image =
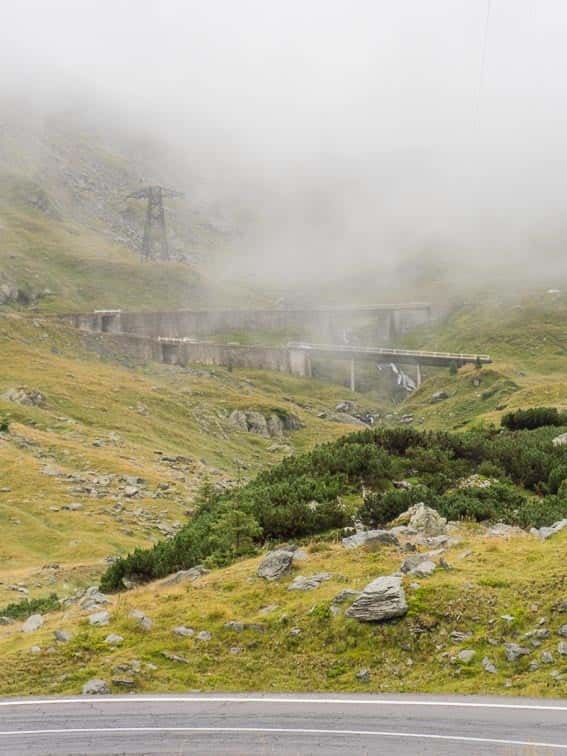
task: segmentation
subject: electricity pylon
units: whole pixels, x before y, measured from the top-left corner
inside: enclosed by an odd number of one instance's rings
[[[169,261],[170,257],[167,239],[163,198],[172,197],[184,197],[183,193],[157,185],[145,187],[128,195],[126,199],[147,199],[147,204],[141,258],[143,262],[153,259],[152,248],[152,226],[157,224],[160,253],[158,258],[164,261]]]

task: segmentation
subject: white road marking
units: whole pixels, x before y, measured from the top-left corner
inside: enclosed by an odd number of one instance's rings
[[[148,703],[195,703],[200,704],[217,703],[264,704],[370,705],[381,706],[453,707],[460,708],[477,708],[546,711],[567,711],[567,704],[538,704],[496,703],[477,701],[456,701],[381,699],[360,699],[289,697],[268,697],[254,696],[250,697],[234,696],[85,696],[66,698],[0,700],[0,707],[23,706],[45,706],[79,704],[87,704]]]
[[[567,744],[560,744],[545,742],[515,740],[420,733],[399,732],[393,731],[338,730],[330,729],[237,727],[110,727],[108,728],[70,728],[31,730],[0,731],[0,737],[15,736],[73,734],[95,734],[112,733],[116,734],[137,733],[240,733],[267,734],[288,734],[362,736],[423,739],[485,744],[506,745],[567,750]]]

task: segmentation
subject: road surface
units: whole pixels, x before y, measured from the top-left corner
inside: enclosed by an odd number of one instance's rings
[[[449,754],[522,754],[532,756],[567,752],[567,701],[477,697],[337,695],[190,694],[186,695],[122,696],[86,696],[71,698],[0,699],[0,754],[11,754],[308,754],[428,754],[438,756]]]

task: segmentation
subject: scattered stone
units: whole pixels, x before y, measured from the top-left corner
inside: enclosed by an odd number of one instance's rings
[[[273,581],[278,579],[290,571],[292,564],[294,552],[286,549],[279,549],[268,553],[261,562],[257,570],[257,575],[269,581]]]
[[[43,615],[39,614],[33,614],[25,621],[22,627],[22,632],[27,633],[34,632],[41,628],[44,623]]]
[[[363,668],[356,673],[356,679],[361,682],[365,683],[370,682],[371,676],[370,670],[366,668]]]
[[[82,695],[105,695],[110,694],[110,689],[108,685],[104,680],[97,678],[92,678],[83,685],[82,690]]]
[[[372,543],[381,543],[385,545],[390,545],[399,546],[399,542],[395,535],[389,531],[377,529],[379,530],[367,530],[358,532],[351,536],[346,537],[342,539],[342,544],[344,548],[349,549],[357,548]]]
[[[71,638],[71,634],[65,630],[55,629],[54,634],[55,640],[61,643],[67,643]]]
[[[125,486],[124,489],[124,495],[129,498],[132,498],[138,495],[140,489],[138,487],[134,486]]]
[[[246,623],[235,621],[230,621],[224,624],[224,628],[230,630],[237,632],[242,632],[246,630],[249,630],[257,632],[265,632],[267,628],[266,625],[259,624],[255,623]]]
[[[458,653],[457,658],[460,661],[464,663],[469,663],[473,659],[476,654],[475,650],[469,649],[464,649]]]
[[[559,641],[557,649],[559,654],[562,655],[567,655],[567,641]]]
[[[542,663],[546,664],[550,664],[554,662],[554,657],[551,651],[543,651],[540,658]]]
[[[134,678],[130,677],[116,677],[111,680],[112,684],[118,687],[128,688],[132,688],[136,686],[136,682]]]
[[[63,511],[64,510],[71,511],[78,511],[82,509],[83,505],[79,502],[72,502],[70,503],[62,506]]]
[[[562,446],[567,444],[567,433],[563,433],[554,438],[552,442],[553,446],[558,447]]]
[[[141,610],[134,609],[130,611],[128,616],[132,619],[136,620],[136,623],[140,629],[146,632],[152,629],[153,624],[152,620],[144,614]]]
[[[449,398],[448,394],[444,391],[439,391],[434,393],[431,397],[431,401],[432,403],[436,403],[445,400]]]
[[[303,590],[301,591],[313,590],[319,587],[321,583],[331,579],[331,574],[327,572],[323,572],[307,577],[298,575],[288,587],[288,590]]]
[[[99,606],[104,605],[109,603],[109,598],[104,594],[100,592],[97,586],[91,586],[86,591],[84,596],[79,602],[79,607],[84,610],[90,610]]]
[[[197,636],[196,635],[197,640],[203,641],[207,641],[211,640],[212,636],[210,632],[204,630],[204,631],[199,632]]]
[[[260,614],[265,615],[277,610],[280,606],[277,604],[271,604],[267,606],[260,609],[259,612]]]
[[[105,639],[105,643],[109,645],[120,645],[123,641],[124,640],[122,636],[118,634],[109,634]]]
[[[101,626],[108,625],[110,621],[110,615],[108,611],[101,611],[89,615],[88,619],[90,625],[95,626]]]
[[[196,581],[200,576],[209,572],[201,563],[189,569],[179,571],[171,575],[160,581],[160,585],[164,586],[175,585],[188,581]]]
[[[190,637],[194,635],[194,631],[192,628],[188,628],[184,626],[179,626],[174,628],[172,632],[177,635],[179,636],[186,637]]]
[[[452,640],[456,643],[460,643],[466,641],[472,637],[472,633],[468,632],[464,632],[453,630],[450,634]]]
[[[534,660],[535,661],[531,661],[528,668],[528,671],[532,672],[538,670],[540,666],[538,662]]]
[[[401,569],[402,573],[417,577],[426,577],[432,575],[436,569],[435,563],[426,555],[416,554],[406,558],[402,564]]]
[[[236,655],[240,654],[243,650],[243,648],[238,646],[232,646],[229,651],[230,654],[232,655]]]
[[[487,657],[485,656],[482,661],[482,666],[484,671],[490,674],[495,674],[497,671],[497,669],[493,662]]]
[[[516,661],[522,656],[530,654],[531,652],[530,648],[522,647],[515,643],[505,643],[505,653],[507,661],[512,662]]]
[[[298,627],[292,627],[289,634],[292,636],[297,636],[301,635],[302,632],[300,628]]]
[[[167,659],[179,663],[188,664],[188,660],[184,657],[167,651],[161,651],[161,655]]]
[[[563,625],[559,627],[558,632],[559,635],[563,637],[567,637],[567,624],[563,624]]]
[[[30,652],[34,654],[38,654],[41,653],[41,647],[37,645],[33,645],[30,649]]]
[[[371,622],[376,621],[382,621],[405,615],[409,611],[400,577],[391,575],[377,578],[365,587],[362,593],[345,613],[346,617],[351,617],[361,621]]]

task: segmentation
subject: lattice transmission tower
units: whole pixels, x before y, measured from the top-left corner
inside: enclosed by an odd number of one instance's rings
[[[170,260],[169,248],[167,238],[163,199],[171,197],[184,197],[183,193],[175,190],[166,188],[158,185],[144,187],[127,195],[127,199],[147,199],[147,203],[141,258],[142,262],[154,259],[153,248],[153,238],[152,231],[155,225],[157,230],[156,237],[159,247],[159,259],[166,261]]]

